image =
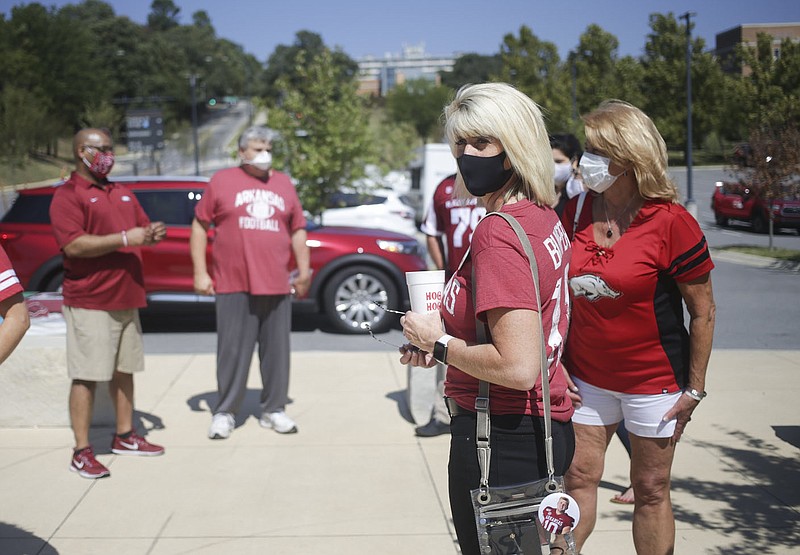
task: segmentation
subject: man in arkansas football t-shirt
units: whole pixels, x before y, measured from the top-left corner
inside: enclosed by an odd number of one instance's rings
[[[219,171],[213,176],[205,193],[196,206],[190,242],[195,278],[195,290],[200,294],[215,295],[218,339],[217,366],[218,396],[208,434],[210,439],[226,439],[234,429],[234,416],[243,402],[252,354],[257,341],[263,389],[260,398],[260,424],[279,433],[294,433],[298,428],[283,410],[288,402],[292,286],[300,297],[307,291],[310,282],[309,253],[306,243],[306,222],[298,196],[288,176],[273,169],[271,151],[275,133],[263,127],[251,127],[244,132],[239,141],[240,166]],[[210,275],[205,261],[209,229],[213,224],[215,230],[212,271]],[[289,266],[293,258],[297,262],[298,276],[291,284]]]

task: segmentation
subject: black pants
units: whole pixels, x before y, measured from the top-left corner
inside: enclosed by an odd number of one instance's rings
[[[521,415],[491,415],[491,456],[489,482],[491,486],[514,485],[547,477],[544,441],[544,420],[538,417]],[[449,495],[455,530],[463,555],[480,555],[477,532],[470,491],[478,487],[480,482],[480,471],[476,451],[476,414],[453,416],[451,423],[451,440],[449,466]],[[574,454],[575,440],[572,423],[552,421],[554,465],[556,475],[563,475],[571,463]]]

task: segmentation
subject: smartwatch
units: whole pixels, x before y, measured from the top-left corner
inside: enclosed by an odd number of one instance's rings
[[[433,354],[433,358],[439,362],[446,365],[448,342],[453,339],[453,336],[445,334],[437,340],[434,345]]]

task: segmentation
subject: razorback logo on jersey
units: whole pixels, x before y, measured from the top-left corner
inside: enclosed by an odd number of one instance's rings
[[[593,302],[603,297],[614,299],[622,294],[614,290],[600,277],[592,274],[585,274],[573,277],[569,281],[571,290],[576,298],[583,296]]]

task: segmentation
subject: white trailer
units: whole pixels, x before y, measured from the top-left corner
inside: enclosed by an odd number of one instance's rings
[[[436,186],[446,177],[457,172],[457,166],[448,144],[444,143],[429,143],[417,149],[415,160],[410,164],[411,180],[411,186],[408,196],[416,211],[417,222],[421,223],[426,210],[432,199]]]

